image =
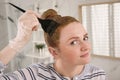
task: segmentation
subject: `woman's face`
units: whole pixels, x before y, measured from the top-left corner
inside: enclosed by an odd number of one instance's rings
[[[74,23],[71,23],[62,29],[60,35],[60,41],[58,55],[57,59],[65,63],[65,64],[76,65],[82,65],[88,63],[90,60],[90,48],[91,48],[89,43],[88,40],[88,35],[87,33],[81,24],[77,22],[72,22]]]

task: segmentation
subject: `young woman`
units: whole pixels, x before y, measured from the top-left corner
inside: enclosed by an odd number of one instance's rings
[[[12,40],[10,42],[1,52],[0,50],[0,71],[1,69],[0,76],[0,80],[106,80],[106,78],[104,70],[90,64],[89,65],[90,59],[90,51],[91,47],[88,40],[88,34],[80,22],[74,18],[69,16],[62,16],[58,15],[56,11],[52,9],[50,9],[43,13],[44,14],[40,17],[39,16],[39,15],[32,11],[27,11],[19,18],[18,27],[18,32],[16,37]],[[12,73],[7,74],[3,74],[3,71],[8,63],[15,55],[20,49],[22,49],[29,40],[31,36],[33,30],[37,30],[37,25],[38,27],[39,23],[40,22],[44,31],[44,35],[47,46],[50,53],[53,57],[55,62],[47,65],[41,64],[35,64],[23,69],[18,70]],[[40,20],[42,21],[38,21],[38,17],[42,19]]]

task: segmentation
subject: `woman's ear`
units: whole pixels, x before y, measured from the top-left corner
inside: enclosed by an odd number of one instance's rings
[[[58,52],[55,48],[51,47],[48,47],[48,49],[51,55],[55,58],[58,56]]]

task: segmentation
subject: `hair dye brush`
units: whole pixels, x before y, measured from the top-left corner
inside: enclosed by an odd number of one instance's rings
[[[60,24],[55,21],[50,19],[43,19],[37,18],[42,27],[43,30],[51,36],[52,36],[52,35],[56,29],[59,25]],[[11,5],[16,8],[22,12],[27,12],[25,10],[11,3],[8,3]]]

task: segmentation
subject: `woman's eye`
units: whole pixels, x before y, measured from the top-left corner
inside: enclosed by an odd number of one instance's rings
[[[79,44],[79,41],[75,41],[77,40],[73,41],[72,40],[71,45],[73,45]]]
[[[86,36],[86,38],[85,36],[83,40],[87,41],[88,40],[88,36]]]

